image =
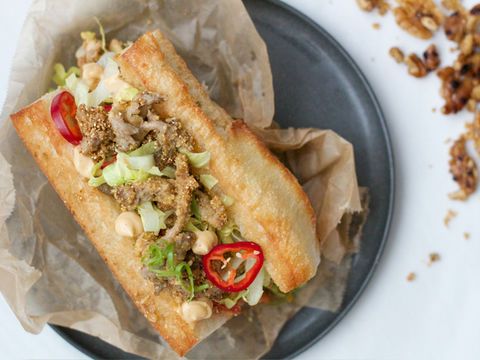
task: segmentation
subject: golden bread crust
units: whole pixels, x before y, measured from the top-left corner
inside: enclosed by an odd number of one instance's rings
[[[47,178],[92,242],[114,275],[129,295],[134,303],[155,328],[177,353],[183,355],[204,337],[220,326],[230,317],[228,314],[216,315],[199,326],[193,327],[184,321],[176,310],[181,303],[179,299],[168,289],[163,290],[159,295],[155,295],[152,283],[142,277],[140,270],[142,266],[140,258],[135,254],[133,239],[118,236],[114,229],[115,218],[120,214],[120,208],[113,198],[89,186],[86,180],[80,177],[73,164],[73,146],[64,140],[56,128],[49,114],[50,96],[46,96],[15,114],[10,116],[19,135]]]

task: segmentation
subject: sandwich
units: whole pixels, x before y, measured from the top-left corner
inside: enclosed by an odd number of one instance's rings
[[[132,43],[112,39],[108,45],[102,27],[99,38],[94,32],[81,32],[82,43],[76,53],[77,65],[67,68],[55,63],[53,80],[57,87],[30,105],[11,115],[12,122],[23,142],[121,285],[144,316],[181,357],[200,341],[245,307],[291,292],[303,285],[315,275],[320,261],[319,244],[316,237],[315,215],[309,200],[294,176],[264,145],[243,121],[233,119],[209,97],[205,88],[193,75],[167,38],[159,31],[148,32]]]

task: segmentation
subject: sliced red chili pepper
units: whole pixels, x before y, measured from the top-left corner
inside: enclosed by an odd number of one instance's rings
[[[264,258],[262,250],[260,246],[252,242],[238,242],[230,244],[221,244],[214,247],[208,254],[203,257],[203,262],[204,270],[208,279],[217,287],[227,292],[239,292],[247,288],[254,280],[260,271],[264,262]],[[243,260],[251,259],[255,259],[255,262],[250,269],[238,277],[237,270],[231,263],[234,258],[239,258]],[[214,262],[221,262],[222,264],[220,269],[214,266]]]
[[[103,106],[104,110],[108,113],[112,108],[112,104],[103,104]]]
[[[62,136],[69,142],[74,145],[78,145],[81,141],[83,137],[80,128],[76,119],[76,114],[77,108],[74,97],[68,91],[62,91],[53,98],[50,109],[52,119],[56,127]]]

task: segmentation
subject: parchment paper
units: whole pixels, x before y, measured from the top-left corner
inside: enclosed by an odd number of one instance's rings
[[[68,0],[36,0],[29,11],[12,67],[7,98],[2,114],[0,141],[0,290],[25,329],[34,333],[40,332],[47,322],[77,329],[99,337],[127,351],[152,358],[172,359],[177,357],[151,328],[147,321],[137,311],[64,206],[21,143],[9,121],[8,115],[40,97],[49,88],[53,62],[74,63],[74,51],[80,44],[79,31],[96,29],[93,17],[98,16],[105,27],[108,39],[115,36],[124,40],[134,40],[148,29],[160,28],[170,38],[196,75],[208,88],[211,96],[235,118],[243,118],[296,175],[312,201],[317,214],[318,236],[323,248],[323,258],[316,278],[300,290],[294,302],[281,305],[260,305],[231,320],[188,354],[188,358],[257,358],[269,350],[285,321],[304,304],[336,312],[341,303],[350,265],[350,255],[357,250],[362,220],[361,204],[366,198],[365,193],[360,194],[357,184],[352,146],[333,132],[314,129],[278,129],[271,125],[274,111],[271,73],[265,45],[257,33],[240,0]]]

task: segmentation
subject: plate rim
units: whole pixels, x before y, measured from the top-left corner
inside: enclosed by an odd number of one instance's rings
[[[395,159],[393,151],[393,145],[385,116],[375,93],[367,78],[352,57],[338,41],[325,29],[321,25],[305,14],[288,4],[280,0],[262,0],[268,3],[281,8],[298,18],[308,26],[312,27],[315,31],[321,33],[340,53],[344,57],[348,64],[359,77],[367,93],[378,116],[379,123],[384,136],[387,153],[389,176],[389,182],[390,192],[388,198],[388,211],[382,236],[373,264],[366,275],[361,285],[348,304],[344,305],[330,324],[321,332],[309,342],[295,351],[288,355],[285,359],[292,359],[309,349],[335,328],[338,323],[343,320],[358,301],[363,294],[373,277],[384,252],[389,236],[394,213],[395,198],[396,192],[396,174]]]
[[[373,264],[364,278],[362,283],[351,299],[346,305],[342,305],[341,309],[327,327],[311,340],[307,343],[288,355],[283,359],[292,359],[309,349],[327,335],[344,319],[360,298],[371,281],[377,269],[384,252],[389,236],[394,215],[395,206],[396,184],[396,172],[395,159],[393,151],[393,145],[385,116],[380,105],[379,101],[368,80],[352,57],[345,49],[329,32],[307,15],[288,4],[280,0],[262,0],[265,2],[278,7],[302,21],[305,25],[310,27],[323,36],[336,48],[359,78],[371,101],[378,118],[384,138],[387,152],[389,181],[388,210],[384,228],[377,252],[373,260]],[[98,355],[75,341],[63,331],[61,326],[50,324],[48,325],[63,339],[75,348],[84,354],[94,359],[99,358]]]

